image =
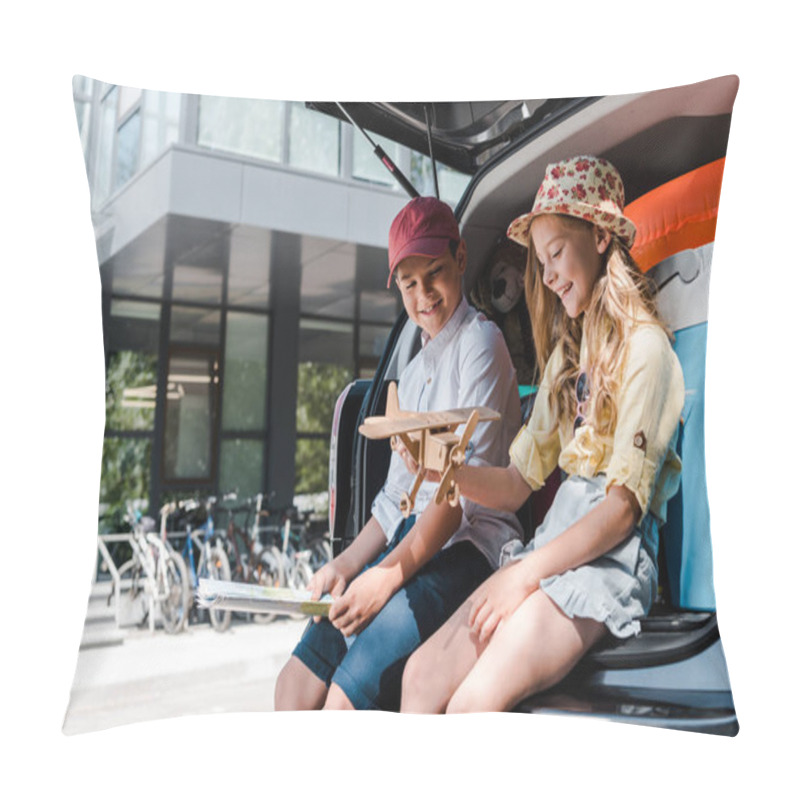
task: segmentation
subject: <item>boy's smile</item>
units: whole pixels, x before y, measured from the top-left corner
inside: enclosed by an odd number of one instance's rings
[[[466,244],[461,240],[454,257],[448,247],[442,255],[436,258],[430,258],[423,256],[411,256],[401,261],[396,270],[396,279],[408,317],[432,338],[436,336],[446,324],[460,303],[462,295],[462,279],[466,265]]]

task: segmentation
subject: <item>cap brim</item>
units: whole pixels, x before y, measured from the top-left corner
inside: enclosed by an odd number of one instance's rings
[[[436,258],[442,255],[446,251],[450,241],[450,237],[429,237],[415,240],[409,243],[396,254],[393,263],[390,263],[389,277],[387,283],[387,288],[390,287],[392,278],[396,267],[405,259],[412,256],[420,256],[432,258]]]

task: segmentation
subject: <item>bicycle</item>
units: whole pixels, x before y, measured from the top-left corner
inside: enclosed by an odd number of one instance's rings
[[[186,523],[186,537],[181,555],[188,568],[190,582],[193,592],[193,598],[199,587],[200,578],[224,581],[231,581],[231,567],[224,547],[215,533],[213,511],[216,501],[216,497],[209,497],[203,505],[197,500],[186,500],[178,503],[178,508],[188,515]],[[209,622],[216,631],[223,632],[231,625],[231,610],[208,609]],[[205,512],[205,521],[197,528],[193,529],[191,513],[202,508]],[[196,546],[199,552],[199,557],[196,564],[194,552]]]
[[[182,630],[186,624],[191,601],[187,570],[182,560],[166,541],[166,528],[162,525],[161,536],[156,535],[156,522],[150,517],[144,517],[129,504],[126,519],[132,527],[131,543],[132,557],[119,568],[120,577],[130,574],[129,598],[132,602],[141,596],[145,604],[145,616],[148,620],[150,631],[154,632],[157,613],[166,633],[173,634]]]
[[[220,540],[226,551],[231,567],[232,580],[240,581],[270,587],[279,587],[284,585],[283,559],[280,550],[272,543],[267,531],[260,523],[263,518],[269,516],[270,512],[263,507],[265,496],[262,492],[238,506],[227,506],[228,520],[226,527],[220,529]],[[277,616],[272,613],[252,614],[252,621],[259,623],[267,623]],[[236,501],[238,497],[236,490],[224,494],[223,502]],[[236,525],[236,515],[246,511],[246,518],[243,526]]]

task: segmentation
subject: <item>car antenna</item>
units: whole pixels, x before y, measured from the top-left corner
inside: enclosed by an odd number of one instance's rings
[[[364,129],[359,126],[346,110],[341,103],[335,102],[338,107],[354,127],[358,129],[371,145],[375,154],[403,188],[411,198],[419,197],[419,194],[409,181],[380,146],[375,142],[371,138]]]
[[[436,198],[440,200],[436,162],[434,157],[431,130],[431,126],[428,114],[428,108],[427,104],[423,104],[425,116],[429,151],[432,166],[435,194]]]

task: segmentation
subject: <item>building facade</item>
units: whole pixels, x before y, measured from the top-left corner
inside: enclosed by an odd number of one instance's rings
[[[119,527],[126,501],[138,500],[153,513],[166,500],[182,497],[265,492],[276,507],[290,505],[298,496],[323,495],[318,507],[326,507],[329,431],[336,396],[352,379],[371,376],[401,304],[395,290],[386,290],[388,226],[407,198],[373,154],[369,143],[352,128],[301,103],[178,94],[127,88],[76,76],[72,88],[88,176],[101,279],[106,376],[106,418],[100,500],[106,530]],[[422,194],[432,191],[429,159],[385,140],[379,142]],[[438,179],[442,198],[455,205],[467,181],[466,176],[440,169]]]

